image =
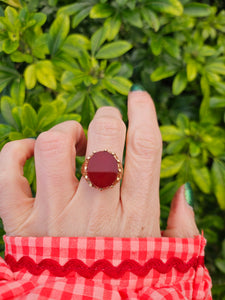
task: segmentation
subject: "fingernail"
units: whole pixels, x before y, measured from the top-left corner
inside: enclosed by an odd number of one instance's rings
[[[194,204],[194,200],[193,191],[190,183],[188,181],[187,184],[186,182],[184,186],[185,194],[185,198],[187,203],[193,208]]]
[[[133,84],[130,90],[130,91],[134,92],[132,91],[145,91],[144,87],[142,85],[138,84]]]

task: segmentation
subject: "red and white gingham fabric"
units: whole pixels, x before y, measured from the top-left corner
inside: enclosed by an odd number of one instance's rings
[[[204,266],[200,265],[195,269],[191,267],[187,272],[183,273],[179,272],[174,268],[164,274],[152,268],[145,277],[140,277],[129,271],[126,272],[121,278],[117,279],[112,278],[101,271],[95,275],[91,280],[83,277],[74,271],[62,277],[53,276],[48,270],[44,270],[40,275],[32,275],[29,271],[24,268],[12,273],[10,268],[2,258],[0,261],[0,299],[28,299],[32,300],[39,299],[61,299],[65,300],[74,299],[143,299],[165,299],[169,300],[184,299],[189,299],[208,300],[212,299],[211,294],[211,280],[208,271]],[[5,254],[13,256],[17,262],[22,256],[27,256],[33,259],[35,263],[40,263],[43,259],[50,258],[62,265],[73,259],[79,259],[89,266],[100,259],[105,259],[113,264],[113,266],[117,266],[123,261],[127,259],[131,259],[136,261],[142,265],[152,258],[160,259],[165,263],[170,257],[177,257],[186,262],[195,257],[200,257],[204,256],[205,239],[201,235],[194,238],[140,238],[70,237],[13,237],[5,236]]]

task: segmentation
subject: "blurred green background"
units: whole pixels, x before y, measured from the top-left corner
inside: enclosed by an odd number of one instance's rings
[[[154,0],[87,0],[81,1],[39,0],[3,0],[0,5],[0,149],[9,141],[30,137],[37,137],[40,133],[65,120],[78,120],[86,130],[97,108],[104,105],[117,106],[122,113],[124,121],[127,122],[126,109],[126,98],[132,83],[141,83],[152,96],[155,102],[164,145],[161,173],[161,229],[165,228],[171,200],[178,187],[186,182],[190,182],[195,196],[195,211],[198,228],[203,230],[208,242],[206,250],[206,263],[213,280],[213,299],[225,299],[225,129],[225,6],[224,1]],[[24,172],[32,188],[34,195],[36,191],[34,162],[31,158],[25,165]],[[79,177],[83,158],[77,158],[77,176]],[[4,245],[1,237],[0,250],[3,257]],[[0,236],[4,234],[2,222]]]

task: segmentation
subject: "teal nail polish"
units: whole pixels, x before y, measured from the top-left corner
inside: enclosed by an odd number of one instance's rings
[[[191,185],[188,181],[187,184],[186,182],[184,186],[185,192],[185,198],[188,204],[193,208],[194,204],[194,198],[193,191],[191,187]]]
[[[133,84],[130,90],[130,91],[134,92],[132,91],[145,91],[145,90],[142,85],[138,84]]]

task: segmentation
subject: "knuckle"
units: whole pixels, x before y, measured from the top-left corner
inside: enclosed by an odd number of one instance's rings
[[[14,156],[19,153],[22,149],[21,145],[20,140],[16,140],[18,141],[13,141],[9,142],[6,144],[4,146],[1,151],[1,154],[7,153],[8,156],[16,157]]]
[[[119,119],[110,117],[104,118],[106,117],[99,117],[91,122],[89,128],[89,129],[97,135],[103,136],[116,137],[125,131],[125,125],[123,121]]]
[[[159,153],[161,157],[162,147],[162,140],[161,135],[159,130],[152,131],[152,132],[140,130],[139,131],[138,129],[134,131],[132,141],[133,143],[132,148],[134,152],[137,156],[145,158],[145,157],[149,157],[149,154],[158,155]]]
[[[38,137],[36,141],[36,148],[38,151],[45,152],[57,153],[61,150],[64,150],[65,148],[65,144],[67,140],[66,134],[62,133],[64,132],[52,131],[47,131],[42,133],[38,136]]]
[[[11,177],[10,175],[9,177],[9,172],[8,172],[5,170],[1,170],[0,175],[0,190],[1,192],[5,190],[7,190],[8,186],[10,185]]]

